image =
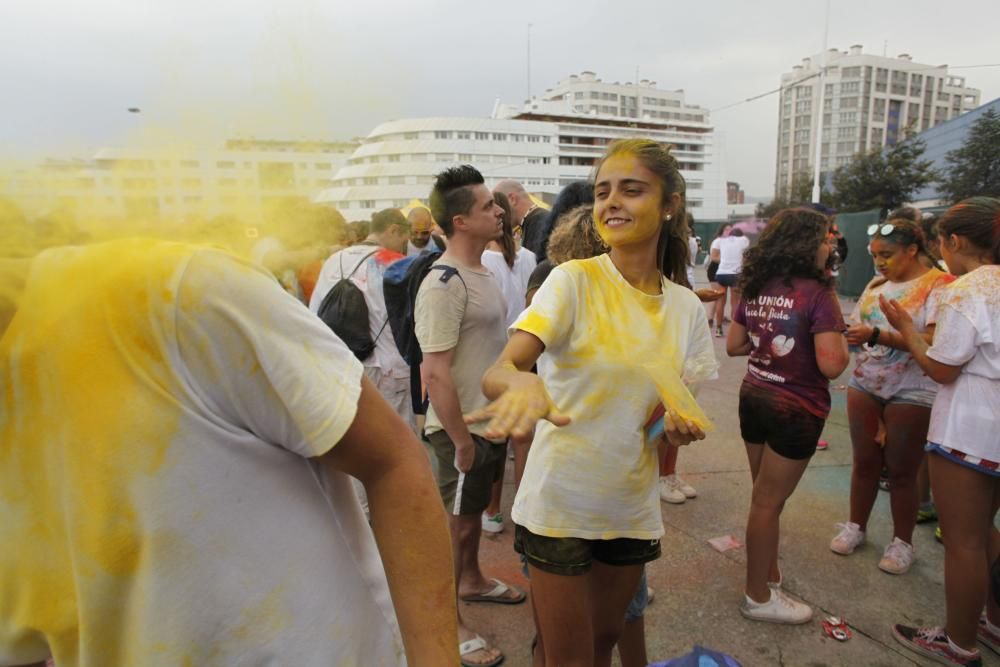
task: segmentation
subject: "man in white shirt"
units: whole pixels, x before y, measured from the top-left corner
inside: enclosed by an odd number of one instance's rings
[[[399,353],[390,330],[383,291],[383,276],[388,265],[404,257],[411,231],[407,220],[398,209],[385,209],[372,215],[371,232],[363,242],[340,251],[328,258],[324,264],[309,302],[310,311],[317,313],[325,297],[341,279],[348,277],[364,295],[369,315],[369,331],[375,347],[371,355],[363,361],[365,372],[388,402],[416,433],[416,426],[410,395],[410,369]]]
[[[423,447],[375,390],[348,348],[261,269],[218,250],[144,239],[129,239],[47,251],[33,260],[15,316],[0,338],[0,536],[0,665],[39,664],[51,656],[57,665],[182,665],[455,665],[456,628],[448,534]],[[368,527],[346,475],[362,480],[371,501],[372,527]]]

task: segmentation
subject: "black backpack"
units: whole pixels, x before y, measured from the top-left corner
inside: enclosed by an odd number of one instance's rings
[[[317,314],[347,346],[361,362],[366,359],[374,352],[375,342],[385,328],[385,323],[374,341],[371,336],[369,322],[369,311],[363,293],[350,279],[366,261],[379,250],[376,249],[364,256],[349,274],[344,277],[343,256],[340,256],[341,279],[334,285],[322,301]]]
[[[427,401],[423,400],[419,368],[423,357],[415,331],[415,307],[417,294],[424,279],[433,270],[441,272],[440,280],[446,284],[454,275],[466,285],[457,269],[450,266],[433,264],[443,253],[439,250],[431,250],[396,261],[387,268],[383,280],[383,290],[390,328],[399,353],[410,368],[411,398],[414,414],[426,414]]]

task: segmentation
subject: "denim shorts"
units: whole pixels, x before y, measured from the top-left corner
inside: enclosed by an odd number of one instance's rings
[[[953,449],[929,441],[925,447],[925,451],[939,455],[953,462],[981,473],[996,478],[1000,478],[1000,465],[996,462],[991,461]]]
[[[645,609],[649,605],[647,575],[645,567],[643,567],[642,573],[637,590],[633,598],[630,602],[625,613],[625,622],[627,623],[635,621],[643,617]]]
[[[936,396],[936,391],[922,388],[902,389],[890,398],[886,399],[874,394],[866,389],[852,376],[848,383],[848,387],[856,390],[865,394],[877,402],[883,407],[893,404],[904,404],[930,408],[933,404]]]
[[[726,274],[716,273],[715,280],[720,286],[731,288],[736,287],[740,278],[740,274]]]

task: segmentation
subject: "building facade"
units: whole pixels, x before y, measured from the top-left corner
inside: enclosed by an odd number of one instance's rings
[[[317,193],[330,185],[333,176],[355,150],[358,143],[236,139],[215,150],[177,148],[167,150],[102,148],[90,159],[48,160],[38,165],[6,171],[0,175],[0,194],[11,198],[27,211],[43,212],[55,209],[74,210],[94,217],[111,218],[182,218],[233,213],[252,216],[254,211],[263,211],[269,203],[292,199],[311,200]]]
[[[611,142],[621,138],[646,137],[671,146],[687,183],[687,207],[699,219],[724,219],[726,215],[726,188],[720,151],[706,111],[685,103],[683,91],[656,90],[654,81],[641,81],[636,84],[605,83],[588,71],[567,79],[518,108],[498,104],[490,118],[429,118],[392,121],[378,126],[366,137],[318,200],[338,208],[348,220],[365,218],[381,208],[406,206],[413,198],[426,202],[436,174],[449,166],[466,163],[477,166],[491,186],[504,179],[517,179],[530,192],[544,199],[553,199],[568,182],[588,178],[595,162]]]
[[[933,169],[940,172],[946,172],[948,165],[946,159],[948,153],[962,147],[972,126],[986,111],[990,110],[1000,115],[1000,98],[996,99],[953,119],[922,132],[918,137],[925,142],[926,148],[922,159],[931,160]],[[930,207],[951,204],[943,200],[935,182],[914,195],[914,203],[919,207]]]
[[[853,45],[847,52],[835,49],[804,59],[781,77],[776,169],[776,197],[789,190],[796,178],[811,179],[814,169],[818,128],[822,126],[820,169],[825,174],[850,162],[854,155],[875,148],[893,145],[910,134],[918,134],[979,106],[980,91],[966,86],[965,78],[949,74],[947,65],[934,66],[914,62],[910,55],[902,54],[894,58],[863,53],[862,45]],[[820,76],[823,66],[827,72],[824,78]]]

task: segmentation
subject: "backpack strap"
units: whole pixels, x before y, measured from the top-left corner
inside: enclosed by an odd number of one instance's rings
[[[341,255],[340,259],[341,273],[342,279],[346,279],[349,280],[366,261],[371,257],[379,251],[376,249],[362,257],[351,272],[346,276],[343,275],[343,259]]]

